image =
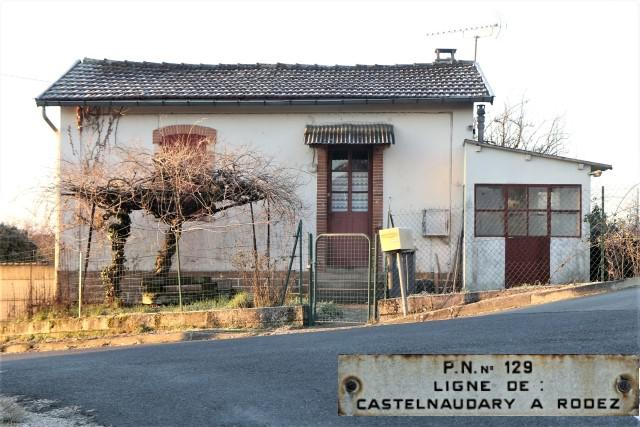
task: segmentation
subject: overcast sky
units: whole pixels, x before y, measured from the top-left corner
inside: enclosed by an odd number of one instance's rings
[[[478,60],[496,95],[495,108],[528,97],[534,117],[541,119],[563,114],[570,139],[566,155],[614,165],[594,185],[622,186],[640,182],[639,2],[635,1],[577,2],[381,2],[212,2],[62,2],[2,1],[0,14],[0,221],[32,221],[39,188],[49,182],[56,155],[54,134],[42,119],[33,99],[77,61],[83,57],[194,63],[262,63],[377,64],[432,62],[435,47],[457,47],[459,59],[473,59],[473,39],[469,33],[426,37],[429,33],[501,22],[499,35],[479,39]],[[57,121],[58,109],[49,107],[48,114]]]

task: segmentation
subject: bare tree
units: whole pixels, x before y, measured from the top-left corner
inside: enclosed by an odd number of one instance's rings
[[[486,142],[506,147],[533,151],[538,153],[554,155],[562,154],[566,148],[567,135],[564,130],[563,116],[555,116],[550,119],[537,123],[530,120],[527,109],[528,100],[523,98],[518,104],[510,105],[505,103],[502,111],[490,117],[485,133]]]
[[[142,211],[153,216],[162,224],[168,226],[163,247],[159,250],[156,260],[155,272],[158,277],[166,276],[171,267],[171,261],[185,223],[205,219],[211,220],[224,211],[258,201],[268,202],[272,213],[289,216],[299,208],[300,203],[295,195],[297,184],[296,177],[285,169],[277,167],[258,153],[246,150],[212,153],[185,134],[183,141],[179,137],[157,152],[139,149],[116,147],[112,149],[113,157],[107,162],[98,162],[89,170],[81,165],[68,165],[60,183],[63,195],[86,203],[99,209],[111,244],[112,262],[101,274],[106,284],[106,299],[111,302],[119,297],[125,261],[124,247],[131,228],[130,214],[134,211]]]

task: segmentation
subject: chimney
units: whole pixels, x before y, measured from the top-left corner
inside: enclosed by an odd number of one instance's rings
[[[434,50],[437,55],[435,62],[438,63],[453,63],[456,61],[455,58],[455,53],[457,49],[447,48],[438,48]],[[441,54],[449,54],[449,57],[441,57]]]
[[[484,142],[485,120],[485,105],[481,104],[480,104],[478,105],[477,106],[477,132],[478,142],[482,143]]]

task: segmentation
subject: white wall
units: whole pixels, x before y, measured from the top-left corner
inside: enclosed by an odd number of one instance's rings
[[[582,203],[581,221],[582,227],[581,238],[562,238],[552,237],[550,244],[550,281],[555,284],[562,283],[589,281],[589,249],[588,245],[589,227],[582,220],[585,214],[590,212],[590,167],[585,165],[581,170],[579,164],[572,162],[538,157],[496,149],[465,144],[464,148],[465,184],[465,246],[464,250],[465,266],[465,289],[470,290],[504,289],[504,238],[490,238],[492,242],[491,247],[487,249],[486,238],[474,238],[474,184],[581,184]]]
[[[303,135],[306,124],[357,123],[381,122],[395,125],[396,144],[384,150],[384,214],[389,209],[389,195],[393,211],[418,212],[424,208],[460,208],[462,203],[463,163],[464,152],[462,140],[471,137],[472,105],[464,107],[420,108],[385,106],[352,107],[341,110],[337,107],[247,109],[204,109],[174,108],[170,110],[159,108],[131,108],[126,111],[111,139],[112,145],[153,149],[152,134],[154,129],[173,124],[196,124],[217,129],[216,151],[246,147],[273,158],[277,164],[293,169],[300,176],[301,186],[298,193],[306,208],[302,215],[305,231],[315,232],[316,170],[314,149],[304,145]],[[238,239],[246,240],[251,230],[246,226],[246,212],[238,214],[234,212],[223,220],[191,227],[208,229],[186,232],[180,242],[184,270],[223,270],[231,268],[229,249],[238,244]],[[154,220],[134,213],[131,237],[127,243],[126,252],[129,269],[150,270],[153,266],[154,256],[163,239],[162,227]],[[95,139],[87,129],[81,136],[76,129],[75,108],[61,108],[61,157],[70,162],[77,156],[80,146]],[[100,234],[94,237],[90,270],[102,269],[109,257],[108,242]],[[86,248],[87,227],[66,227],[61,240],[70,249]],[[435,239],[433,244],[443,246],[449,253],[450,239]],[[229,233],[227,229],[211,228],[232,223],[239,233]],[[77,256],[68,253],[68,267],[75,270]],[[68,210],[61,223],[69,223],[74,209]],[[288,248],[274,248],[274,253],[288,252]],[[449,259],[440,259],[441,264],[449,265]],[[417,229],[416,238],[423,239]],[[73,150],[69,141],[75,142]]]

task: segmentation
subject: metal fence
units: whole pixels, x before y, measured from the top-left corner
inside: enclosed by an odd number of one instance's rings
[[[409,292],[444,293],[508,288],[516,286],[579,283],[619,279],[640,275],[640,193],[638,185],[603,188],[597,188],[590,194],[582,193],[577,186],[515,185],[476,186],[473,198],[467,202],[468,212],[461,208],[424,209],[411,211],[391,209],[388,214],[387,226],[404,227],[412,231],[416,248],[414,253],[406,257],[407,269],[416,279],[408,281],[413,285]],[[377,279],[385,282],[385,296],[396,296],[393,286],[397,283],[395,262],[387,257],[383,265],[385,277]]]
[[[597,188],[590,194],[581,193],[578,206],[573,190],[548,186],[512,186],[480,188],[482,203],[468,203],[468,212],[461,208],[390,210],[386,226],[411,228],[416,251],[403,257],[404,270],[410,272],[409,293],[438,293],[469,292],[517,286],[533,286],[621,279],[640,275],[640,185],[602,189]],[[157,230],[157,240],[150,239],[149,229],[133,230],[125,251],[126,262],[119,274],[119,296],[123,304],[145,310],[161,305],[188,310],[222,307],[310,303],[311,267],[315,264],[315,313],[317,322],[362,323],[369,318],[377,300],[398,296],[397,261],[381,254],[376,235],[370,241],[364,236],[319,236],[316,242],[310,230],[296,223],[272,220],[216,228],[204,223],[184,231],[167,272],[157,271],[165,234]],[[55,305],[67,307],[77,313],[78,305],[103,307],[106,285],[113,281],[104,270],[114,263],[110,243],[96,231],[89,251],[86,227],[76,233],[83,238],[77,244],[60,247],[55,268],[53,250],[15,254],[0,263],[0,310],[5,318],[29,316]]]
[[[372,272],[371,239],[366,234],[341,234],[320,234],[315,241],[315,258],[313,266],[314,278],[312,295],[312,318],[314,322],[325,323],[366,323],[369,317],[372,302]]]

